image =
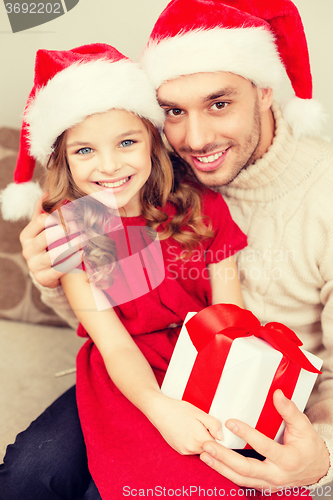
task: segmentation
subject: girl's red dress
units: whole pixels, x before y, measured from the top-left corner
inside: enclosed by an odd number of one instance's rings
[[[171,497],[192,498],[232,496],[236,498],[245,496],[245,492],[202,462],[198,456],[182,456],[172,449],[142,412],[126,399],[113,383],[108,374],[101,356],[93,341],[89,338],[79,352],[77,359],[77,401],[82,428],[87,449],[89,469],[103,500],[117,500],[126,497]],[[211,304],[211,289],[206,266],[223,260],[246,246],[246,237],[231,218],[228,208],[221,195],[210,190],[203,190],[203,214],[211,219],[215,236],[203,241],[201,251],[199,246],[190,259],[176,259],[182,252],[182,246],[171,238],[161,241],[165,270],[165,278],[159,286],[142,297],[115,307],[117,314],[152,367],[160,385],[166,371],[182,324],[188,311],[197,312]],[[121,219],[126,231],[133,226],[145,226],[145,219],[140,216]],[[164,209],[169,216],[174,215],[174,207],[170,204]],[[77,332],[81,336],[88,336],[81,324]],[[257,498],[261,495],[253,491],[250,498]]]

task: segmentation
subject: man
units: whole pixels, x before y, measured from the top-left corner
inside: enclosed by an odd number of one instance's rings
[[[330,201],[331,149],[325,142],[313,138],[319,131],[321,120],[320,110],[312,98],[312,82],[305,36],[297,8],[289,1],[268,2],[173,0],[160,16],[150,37],[142,62],[157,91],[158,101],[167,114],[164,131],[170,144],[191,167],[199,181],[208,186],[218,188],[225,198],[235,220],[248,237],[249,247],[239,255],[238,262],[245,305],[263,322],[280,321],[295,330],[308,350],[320,351],[326,362],[320,385],[321,396],[315,391],[308,415],[314,426],[291,404],[275,394],[277,408],[288,424],[284,446],[280,446],[242,423],[233,421],[227,426],[267,459],[261,463],[241,456],[218,445],[209,444],[201,458],[232,481],[243,486],[259,488],[263,483],[274,491],[278,486],[311,484],[328,472],[328,453],[314,428],[320,433],[332,454],[333,392],[332,368],[333,354],[329,346],[333,322],[332,269],[331,262],[332,248],[326,239],[332,236],[329,219],[333,206]],[[273,100],[273,89],[278,89],[286,72],[296,94],[286,106],[283,116],[279,107]],[[324,474],[318,470],[319,462],[326,464]]]
[[[267,458],[262,462],[242,456],[217,444],[206,444],[202,460],[235,483],[246,487],[263,488],[278,492],[280,487],[325,484],[333,478],[329,455],[333,453],[333,416],[332,337],[330,333],[333,320],[333,273],[331,264],[333,229],[330,221],[332,180],[330,158],[333,149],[322,140],[314,138],[320,128],[320,110],[312,100],[312,83],[305,38],[300,18],[294,5],[288,0],[273,2],[260,0],[227,2],[196,0],[173,0],[161,15],[154,28],[142,62],[156,89],[160,104],[166,113],[165,134],[172,147],[191,167],[201,183],[219,189],[228,203],[234,219],[248,236],[249,248],[239,255],[238,262],[245,304],[262,322],[281,321],[297,332],[305,347],[325,359],[324,372],[307,414],[312,423],[278,392],[274,395],[276,407],[287,423],[284,445],[279,445],[240,422],[230,421],[227,427]],[[23,252],[35,277],[42,285],[54,288],[52,293],[59,296],[59,273],[51,269],[44,233],[45,216],[36,214],[21,236]],[[273,91],[278,88],[285,68],[297,96],[289,104],[283,115],[278,105],[273,102]]]

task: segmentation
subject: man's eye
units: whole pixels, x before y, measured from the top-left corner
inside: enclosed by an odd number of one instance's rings
[[[220,110],[225,108],[228,104],[229,103],[223,102],[218,102],[214,103],[211,107],[211,109]]]
[[[179,116],[184,113],[183,110],[176,108],[175,109],[171,109],[166,111],[166,114],[170,116]]]
[[[134,145],[134,141],[132,140],[125,140],[120,143],[120,147],[128,147],[132,145],[133,143]]]
[[[86,147],[82,148],[77,151],[77,154],[81,154],[84,155],[89,154],[93,151],[92,148]]]

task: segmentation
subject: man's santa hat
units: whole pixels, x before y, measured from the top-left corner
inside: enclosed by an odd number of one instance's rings
[[[42,193],[39,184],[31,181],[33,174],[36,160],[45,166],[51,156],[56,139],[66,130],[76,125],[92,114],[105,112],[114,108],[130,111],[141,117],[146,118],[159,128],[163,128],[164,114],[156,100],[155,92],[144,72],[134,63],[111,46],[104,44],[92,44],[65,51],[38,50],[36,57],[34,85],[26,105],[21,133],[20,149],[14,176],[14,181],[1,193],[2,213],[4,220],[16,220],[22,217],[31,217],[36,202]]]
[[[312,99],[312,81],[307,44],[302,22],[296,6],[289,0],[172,0],[161,14],[154,27],[141,61],[142,65],[156,89],[164,82],[186,75],[197,73],[222,71],[234,73],[248,79],[261,88],[279,89],[286,71],[296,95],[284,105],[284,115],[297,138],[306,135],[319,135],[325,117],[320,104]]]

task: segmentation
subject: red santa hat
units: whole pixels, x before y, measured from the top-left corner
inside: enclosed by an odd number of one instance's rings
[[[319,135],[325,117],[320,104],[312,99],[312,81],[307,44],[302,22],[296,6],[289,0],[172,0],[159,17],[151,34],[141,62],[155,88],[159,87],[163,82],[194,73],[224,71],[233,73],[248,79],[258,86],[264,88],[279,89],[286,71],[296,95],[284,107],[284,115],[297,138],[303,135]]]
[[[14,176],[14,181],[1,193],[2,213],[4,220],[14,220],[32,215],[35,204],[42,192],[38,183],[31,182],[36,160],[45,166],[53,151],[53,146],[58,136],[90,115],[107,111],[114,108],[127,110],[147,119],[159,128],[163,128],[164,114],[157,102],[155,93],[145,73],[134,63],[111,46],[104,44],[94,44],[83,46],[67,51],[38,50],[36,57],[34,85],[27,102],[21,132],[20,149]]]

